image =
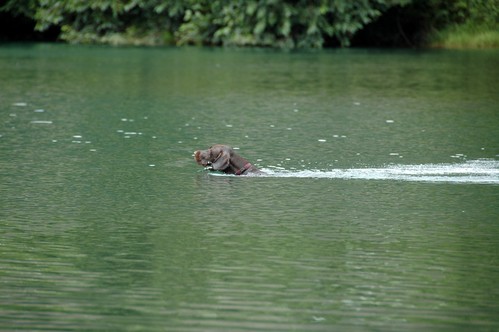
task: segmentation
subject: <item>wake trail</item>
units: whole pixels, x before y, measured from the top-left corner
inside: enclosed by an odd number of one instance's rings
[[[485,159],[479,159],[453,164],[432,164],[410,165],[391,165],[384,167],[322,170],[312,170],[290,171],[282,169],[273,169],[267,168],[261,169],[266,173],[263,177],[304,178],[352,179],[369,180],[387,180],[429,182],[469,183],[486,184],[499,184],[499,160]]]

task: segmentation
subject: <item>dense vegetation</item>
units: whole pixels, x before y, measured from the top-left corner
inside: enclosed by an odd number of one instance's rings
[[[23,19],[32,21],[36,31],[54,31],[58,39],[74,43],[95,43],[156,45],[175,44],[258,46],[293,48],[317,48],[331,46],[348,46],[352,43],[404,46],[424,45],[431,36],[433,43],[443,43],[446,33],[463,26],[470,31],[476,29],[495,32],[499,31],[499,0],[197,0],[8,0],[1,8],[3,15],[11,19],[11,25]]]
[[[437,7],[437,12],[441,13],[442,17],[435,17],[435,20],[439,20],[437,27],[430,36],[429,42],[434,46],[451,47],[499,47],[499,0],[460,0],[458,1],[452,1],[453,5],[447,8],[443,7]],[[438,1],[433,1],[438,4]]]

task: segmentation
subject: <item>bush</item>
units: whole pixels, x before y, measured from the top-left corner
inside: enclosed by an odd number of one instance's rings
[[[287,48],[302,47],[312,47],[317,48],[332,44],[348,46],[353,35],[365,25],[378,17],[390,7],[407,4],[410,0],[237,0],[127,0],[123,1],[109,0],[8,0],[3,9],[17,15],[21,14],[36,20],[36,29],[42,31],[52,26],[61,27],[61,40],[80,43],[98,43],[193,44],[283,47]]]
[[[444,5],[441,2],[433,0],[435,7],[431,12],[435,13],[434,25],[428,36],[428,44],[436,47],[459,48],[486,48],[499,47],[499,0],[456,0],[450,1]]]
[[[157,45],[174,44],[258,46],[289,48],[318,48],[326,46],[349,46],[355,34],[368,26],[369,34],[364,33],[362,40],[387,41],[394,45],[420,45],[429,42],[440,43],[443,37],[457,33],[464,36],[475,30],[487,44],[497,36],[499,17],[499,0],[92,0],[8,0],[0,9],[11,15],[28,17],[36,22],[36,31],[51,29],[59,32],[59,39],[74,43],[96,43]],[[371,25],[385,12],[384,19]]]

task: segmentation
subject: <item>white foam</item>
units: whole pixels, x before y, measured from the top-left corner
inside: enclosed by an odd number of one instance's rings
[[[337,169],[327,170],[313,170],[291,171],[286,170],[279,167],[274,167],[263,169],[267,177],[306,178],[350,179],[371,180],[392,180],[405,181],[428,182],[468,183],[491,184],[499,184],[499,160],[482,159],[480,160],[474,160],[456,164],[433,164],[411,165],[391,165],[386,167],[366,168]]]
[[[54,121],[42,120],[34,120],[29,122],[32,124],[52,124],[53,122]]]

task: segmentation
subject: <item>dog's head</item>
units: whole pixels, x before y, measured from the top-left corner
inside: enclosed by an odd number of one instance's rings
[[[224,170],[229,166],[232,149],[230,146],[219,144],[211,146],[208,150],[199,150],[194,152],[194,158],[196,162],[200,165],[204,167],[210,166],[214,170]]]

